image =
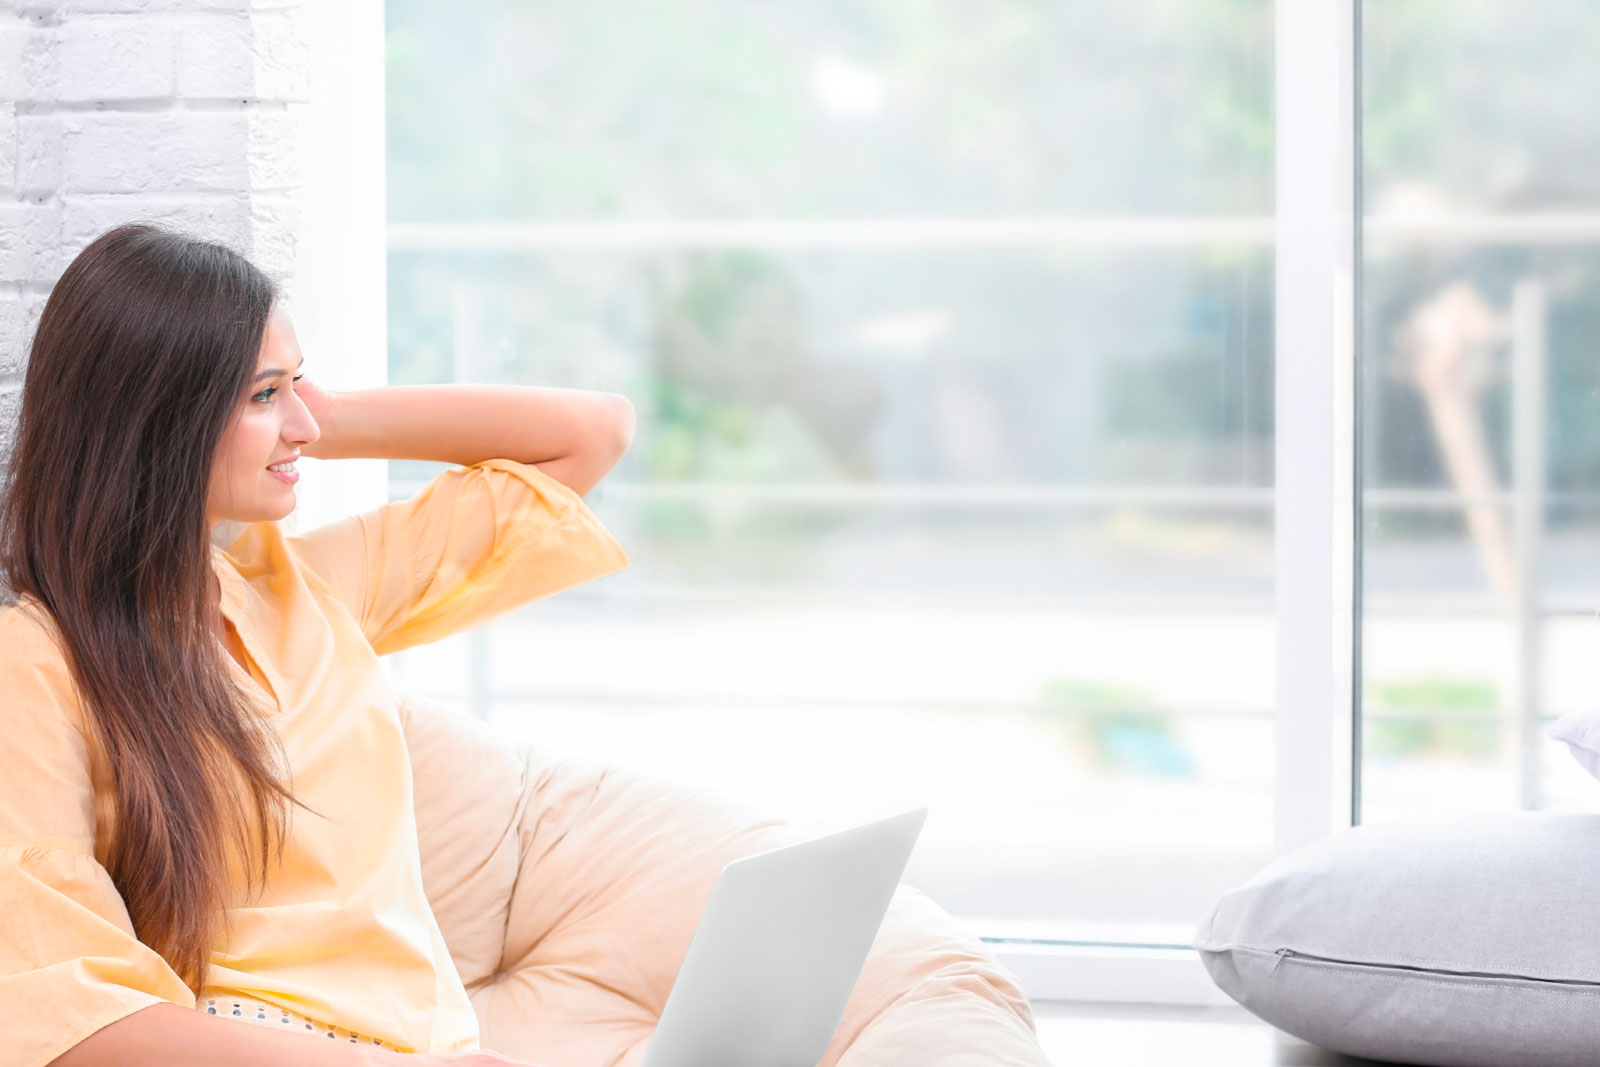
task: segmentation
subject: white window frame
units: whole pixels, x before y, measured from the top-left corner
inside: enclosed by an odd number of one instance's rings
[[[1274,848],[1278,855],[1352,825],[1356,796],[1357,571],[1358,530],[1355,321],[1359,263],[1357,21],[1359,0],[1279,0],[1275,6],[1275,345],[1276,389],[1275,590],[1277,648]],[[317,117],[307,134],[307,204],[296,282],[307,301],[319,291],[335,314],[317,315],[318,341],[338,356],[340,379],[361,387],[386,382],[384,266],[389,247],[413,239],[412,228],[384,225],[382,0],[362,0],[340,5],[317,5],[311,32]],[[1029,999],[1203,1005],[1232,1004],[1210,980],[1194,951],[1186,947],[1020,942],[990,937],[989,947],[1020,980]],[[384,464],[365,460],[316,503],[316,520],[387,500]],[[578,223],[568,239],[580,244],[596,239]],[[1160,227],[1160,220],[1142,219],[1136,227]]]
[[[299,117],[297,146],[301,183],[294,202],[299,214],[292,271],[285,283],[286,299],[308,369],[321,385],[338,391],[387,385],[385,24],[383,0],[341,0],[337,3],[311,3],[298,10],[309,54],[310,102],[287,105]],[[329,463],[308,458],[296,510],[286,525],[302,531],[387,503],[387,462],[371,458]]]
[[[1359,595],[1358,558],[1356,299],[1360,261],[1359,201],[1358,52],[1359,0],[1287,0],[1276,5],[1276,244],[1275,589],[1277,624],[1275,843],[1279,855],[1352,825],[1358,792],[1357,705]]]

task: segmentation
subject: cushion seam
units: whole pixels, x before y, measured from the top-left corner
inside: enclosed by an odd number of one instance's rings
[[[1244,944],[1235,944],[1222,947],[1208,947],[1196,946],[1200,951],[1215,952],[1243,952],[1265,958],[1275,958],[1282,952],[1291,953],[1283,962],[1299,965],[1322,965],[1329,968],[1360,967],[1377,970],[1386,969],[1402,969],[1417,980],[1464,979],[1482,981],[1503,981],[1566,986],[1579,986],[1600,988],[1600,979],[1576,978],[1558,978],[1495,972],[1453,970],[1436,960],[1430,968],[1422,969],[1376,960],[1317,958],[1320,954],[1309,954],[1293,948],[1274,949]],[[1392,957],[1396,959],[1415,959],[1410,957]]]

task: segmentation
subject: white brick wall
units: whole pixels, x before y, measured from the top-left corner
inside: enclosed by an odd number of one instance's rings
[[[300,126],[309,97],[308,18],[300,0],[0,0],[0,462],[8,455],[28,344],[46,296],[66,265],[96,234],[134,219],[163,222],[236,247],[288,285],[298,243],[302,164]]]

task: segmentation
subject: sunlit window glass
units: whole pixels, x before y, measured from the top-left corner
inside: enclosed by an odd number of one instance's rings
[[[986,932],[1184,944],[1213,901],[1271,857],[1273,816],[1272,6],[1264,0],[1170,0],[1135,4],[898,2],[476,3],[471,8],[390,0],[388,17],[390,381],[509,381],[625,392],[640,416],[632,450],[586,500],[631,553],[629,570],[517,612],[483,631],[399,656],[396,678],[554,749],[647,769],[794,819],[837,825],[924,803],[932,810],[906,879]],[[413,493],[437,468],[394,463],[392,495]]]
[[[1544,730],[1561,713],[1595,710],[1600,591],[1600,357],[1600,121],[1590,103],[1600,89],[1593,44],[1600,36],[1600,8],[1575,0],[1466,5],[1420,0],[1363,5],[1364,286],[1363,421],[1363,818],[1372,821],[1472,809],[1594,807],[1594,783]]]

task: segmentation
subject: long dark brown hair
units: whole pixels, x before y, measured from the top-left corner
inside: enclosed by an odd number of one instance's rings
[[[106,864],[141,941],[158,951],[197,995],[205,981],[210,954],[235,900],[230,866],[253,872],[258,857],[264,887],[274,838],[281,859],[290,802],[305,808],[277,778],[283,753],[260,710],[234,681],[219,640],[206,498],[213,464],[256,366],[268,316],[279,294],[273,280],[229,247],[151,225],[134,223],[102,233],[73,260],[47,298],[28,359],[15,446],[0,503],[0,570],[14,592],[44,608],[115,786],[116,810]]]

